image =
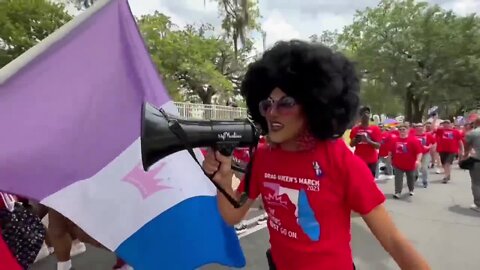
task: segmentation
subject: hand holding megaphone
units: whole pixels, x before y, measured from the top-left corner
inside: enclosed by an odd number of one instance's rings
[[[222,155],[219,151],[214,151],[210,148],[209,148],[202,165],[205,172],[211,176],[213,181],[214,181],[222,187],[227,190],[231,189],[232,185],[233,170],[232,169],[232,156],[226,156]]]

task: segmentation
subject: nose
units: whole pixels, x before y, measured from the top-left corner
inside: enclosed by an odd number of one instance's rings
[[[276,104],[272,104],[270,108],[266,111],[266,116],[269,118],[274,118],[278,116],[278,112]]]

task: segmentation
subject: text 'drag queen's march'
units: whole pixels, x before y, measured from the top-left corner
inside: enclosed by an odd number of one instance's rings
[[[275,180],[287,183],[299,184],[305,186],[305,190],[310,191],[317,191],[317,193],[320,189],[320,182],[319,180],[306,178],[291,176],[280,175],[269,173],[265,173],[264,175],[265,179],[268,179]]]

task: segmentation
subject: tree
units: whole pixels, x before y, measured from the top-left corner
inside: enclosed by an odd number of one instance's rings
[[[319,36],[316,34],[311,35],[309,38],[311,42],[318,42],[333,49],[334,50],[338,50],[340,49],[339,45],[339,34],[336,30],[334,31],[325,30]]]
[[[235,56],[231,43],[220,37],[213,35],[213,27],[209,25],[201,25],[197,27],[189,25],[184,29],[179,29],[163,14],[157,12],[152,15],[144,15],[137,21],[153,60],[163,78],[171,96],[177,100],[184,99],[192,101],[200,101],[205,104],[211,104],[213,96],[219,96],[222,103],[232,96],[239,83],[240,77],[245,66],[244,58],[248,46],[238,52],[239,61]]]
[[[71,19],[71,16],[65,10],[63,4],[56,4],[46,0],[33,1],[15,0],[0,0],[0,68],[4,66],[52,33]]]
[[[258,2],[255,0],[216,0],[219,6],[219,13],[222,18],[223,16],[222,24],[222,28],[225,32],[227,38],[231,40],[233,44],[235,55],[238,55],[238,43],[241,42],[244,46],[248,46],[249,39],[248,36],[248,31],[254,30],[261,31],[258,21],[261,16],[258,6]]]
[[[346,49],[352,52],[354,57],[359,63],[366,80],[373,81],[384,87],[384,91],[392,93],[404,102],[404,112],[407,120],[416,122],[421,121],[428,107],[447,97],[460,96],[466,100],[474,98],[471,93],[478,93],[479,78],[475,75],[480,71],[479,58],[480,23],[478,18],[473,15],[465,17],[457,16],[451,11],[442,10],[439,6],[411,0],[384,0],[376,7],[357,12],[353,24],[345,28],[339,40]]]

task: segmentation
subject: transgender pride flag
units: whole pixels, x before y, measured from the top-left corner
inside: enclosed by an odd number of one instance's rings
[[[70,22],[45,40],[5,67],[0,72],[0,190],[32,198],[63,213],[105,246],[114,251],[137,270],[161,269],[190,270],[212,262],[234,267],[244,267],[245,261],[234,229],[222,220],[217,210],[215,187],[207,180],[198,166],[185,151],[174,154],[162,160],[148,172],[142,171],[139,139],[142,102],[146,101],[173,113],[177,113],[160,80],[146,50],[126,0],[97,1],[93,7]]]

